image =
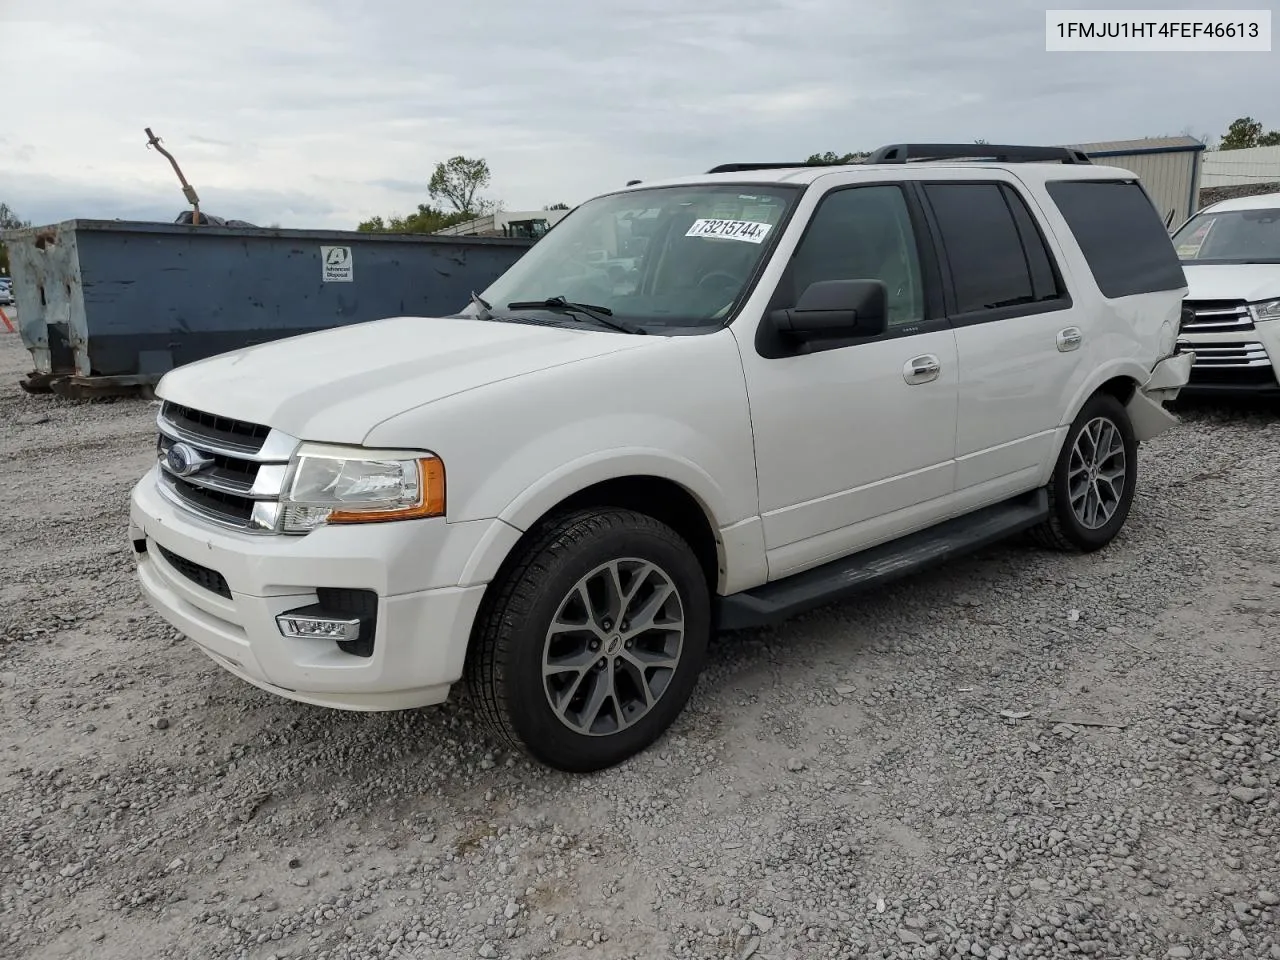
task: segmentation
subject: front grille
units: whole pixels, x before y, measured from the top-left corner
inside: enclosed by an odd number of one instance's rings
[[[1272,362],[1263,344],[1258,342],[1232,342],[1196,343],[1190,344],[1196,358],[1191,373],[1191,383],[1210,384],[1228,383],[1263,384],[1274,382],[1275,376]]]
[[[1183,305],[1195,315],[1184,320],[1181,326],[1183,332],[1200,332],[1209,333],[1216,332],[1249,330],[1255,327],[1245,300],[1186,300]]]
[[[1190,345],[1196,356],[1195,366],[1222,368],[1238,368],[1271,367],[1271,361],[1263,344],[1259,342],[1239,342],[1197,343]]]
[[[216,446],[242,448],[253,453],[260,450],[270,431],[266,426],[232,419],[196,410],[189,407],[166,401],[162,406],[161,415],[170,422],[194,437],[211,441]]]
[[[173,489],[183,500],[205,512],[211,513],[235,525],[249,526],[255,502],[246,497],[203,488],[183,479],[175,477],[169,480]]]
[[[249,498],[257,480],[261,465],[256,462],[237,458],[207,450],[200,451],[211,459],[211,463],[199,472],[200,479],[206,487],[245,498]],[[161,434],[158,443],[158,456],[165,461],[169,451],[178,441]]]
[[[157,450],[160,489],[175,503],[213,523],[255,533],[276,533],[287,464],[299,441],[263,425],[237,420],[166,401],[157,418],[158,431]],[[189,465],[195,456],[194,471],[170,462],[170,452],[180,444]]]
[[[208,591],[228,599],[233,597],[224,577],[216,571],[186,559],[157,544],[157,548],[168,564],[188,580]]]

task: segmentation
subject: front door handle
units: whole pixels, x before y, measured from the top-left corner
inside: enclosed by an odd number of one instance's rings
[[[930,382],[936,379],[939,375],[941,367],[938,357],[931,355],[922,355],[911,359],[904,366],[903,373],[905,382],[912,385]]]
[[[1057,349],[1061,352],[1069,352],[1078,349],[1083,341],[1082,333],[1078,327],[1068,327],[1058,332],[1056,339]]]

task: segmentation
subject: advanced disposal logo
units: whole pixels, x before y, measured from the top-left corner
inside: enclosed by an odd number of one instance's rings
[[[323,275],[323,282],[353,282],[353,258],[351,248],[346,246],[321,246]]]

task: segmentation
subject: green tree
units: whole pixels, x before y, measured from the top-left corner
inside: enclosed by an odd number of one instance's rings
[[[21,219],[16,212],[6,203],[0,201],[0,231],[27,227],[31,225],[28,221]],[[0,241],[0,274],[8,275],[10,268],[7,249],[4,244]]]
[[[860,163],[870,156],[870,152],[856,152],[841,154],[837,154],[831,151],[820,154],[815,153],[809,157],[806,163],[824,165],[839,165]]]
[[[1249,116],[1237,119],[1230,124],[1219,145],[1220,150],[1242,149],[1252,147],[1280,145],[1280,130],[1264,131],[1263,124]]]
[[[433,233],[445,228],[474,218],[472,214],[463,211],[447,212],[439,208],[424,204],[419,204],[417,211],[403,216],[392,215],[385,220],[380,214],[358,224],[357,228],[358,232],[377,233]]]
[[[545,210],[569,210],[570,206],[566,203],[560,202],[558,203],[552,204],[543,208]]]
[[[471,218],[490,212],[495,205],[478,197],[478,193],[491,184],[491,172],[486,160],[482,158],[469,158],[462,156],[456,156],[448,160],[437,164],[428,184],[429,195],[434,201],[446,203],[459,213],[467,213]]]
[[[374,216],[358,224],[357,231],[375,233],[433,233],[445,228],[501,209],[500,202],[480,197],[479,192],[489,186],[492,178],[487,162],[481,158],[473,159],[462,156],[457,156],[437,164],[426,188],[434,204],[419,204],[416,211],[404,215]]]

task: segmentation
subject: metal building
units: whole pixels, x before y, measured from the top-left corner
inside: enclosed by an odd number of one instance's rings
[[[1132,171],[1142,182],[1150,194],[1160,214],[1172,227],[1180,224],[1198,209],[1204,143],[1191,136],[1170,137],[1064,145],[1084,151],[1096,163]]]

